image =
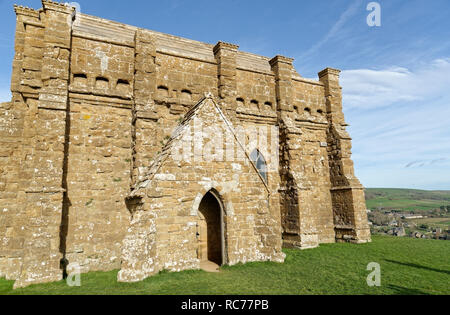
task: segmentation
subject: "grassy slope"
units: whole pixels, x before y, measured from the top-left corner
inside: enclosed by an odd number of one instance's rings
[[[285,264],[269,263],[254,263],[223,268],[219,274],[209,274],[202,271],[189,271],[178,273],[162,273],[139,283],[130,284],[116,283],[116,272],[82,274],[82,286],[78,288],[68,288],[64,282],[34,286],[12,292],[13,281],[0,280],[0,294],[207,294],[368,294],[450,294],[450,242],[383,237],[376,236],[373,243],[361,245],[345,244],[335,244],[323,245],[316,249],[303,251],[286,249],[287,257]],[[378,288],[369,288],[366,283],[366,278],[369,273],[366,269],[369,262],[378,262],[382,267],[382,286]]]
[[[377,188],[375,189],[366,189],[367,208],[371,209],[375,209],[379,207],[386,209],[390,209],[410,211],[419,210],[426,210],[438,208],[441,206],[445,206],[450,205],[450,191],[427,191],[407,189],[389,189]]]

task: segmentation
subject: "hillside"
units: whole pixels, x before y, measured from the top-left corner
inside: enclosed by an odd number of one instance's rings
[[[374,210],[380,208],[384,210],[396,210],[412,212],[416,210],[431,210],[445,206],[450,206],[450,191],[430,191],[407,189],[396,189],[374,188],[368,188],[366,191],[367,208]]]
[[[422,295],[431,294],[450,294],[450,266],[448,258],[450,254],[450,242],[430,240],[373,236],[373,243],[360,245],[350,244],[326,244],[311,250],[285,250],[287,257],[284,264],[270,263],[252,263],[221,268],[220,273],[208,273],[201,271],[189,271],[178,273],[164,272],[138,283],[116,283],[117,271],[104,273],[98,272],[81,275],[81,287],[69,287],[63,282],[49,284],[37,285],[16,291],[12,290],[13,281],[0,280],[0,294],[184,294],[220,294],[231,295],[238,294],[261,295],[275,295],[279,294],[296,295],[326,294],[330,295],[351,294],[363,295],[406,294]],[[381,287],[368,287],[366,280],[368,274],[367,267],[372,261],[381,265]]]

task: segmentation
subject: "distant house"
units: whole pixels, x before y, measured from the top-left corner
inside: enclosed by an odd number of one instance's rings
[[[406,236],[406,233],[404,228],[402,227],[398,227],[400,228],[394,228],[393,233],[393,235],[398,237],[402,237]]]
[[[389,224],[389,226],[398,226],[398,224],[397,220],[393,219],[395,220],[391,220]]]
[[[403,214],[402,219],[420,219],[425,218],[421,215],[410,215],[406,214],[408,215],[404,215]]]

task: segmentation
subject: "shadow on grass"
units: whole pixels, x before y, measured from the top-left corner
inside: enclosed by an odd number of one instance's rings
[[[404,263],[396,261],[390,260],[384,260],[387,262],[398,264],[404,266],[412,267],[426,270],[436,272],[443,273],[449,275],[450,275],[450,271],[438,269],[432,268],[411,263]]]
[[[395,291],[395,294],[400,295],[430,295],[430,294],[416,289],[408,288],[403,287],[395,285],[388,285],[387,287],[392,290]]]

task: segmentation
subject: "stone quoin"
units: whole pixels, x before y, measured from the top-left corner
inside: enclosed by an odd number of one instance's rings
[[[15,6],[17,18],[11,87],[12,101],[0,104],[0,276],[15,281],[15,288],[60,280],[77,265],[81,272],[119,270],[118,281],[129,282],[140,281],[163,270],[177,271],[200,268],[205,261],[220,265],[262,261],[284,262],[282,247],[305,249],[316,247],[323,243],[343,242],[364,243],[370,240],[363,187],[355,176],[351,153],[351,138],[347,132],[342,107],[342,92],[339,82],[339,70],[328,68],[320,72],[318,81],[303,78],[294,68],[292,59],[281,56],[269,58],[240,51],[237,45],[222,42],[212,45],[139,28],[83,14],[66,4],[43,0],[39,10]],[[266,130],[265,143],[251,140],[248,130]],[[198,158],[206,149],[213,156]],[[197,147],[199,134],[204,147]],[[194,131],[202,125],[200,133]]]

